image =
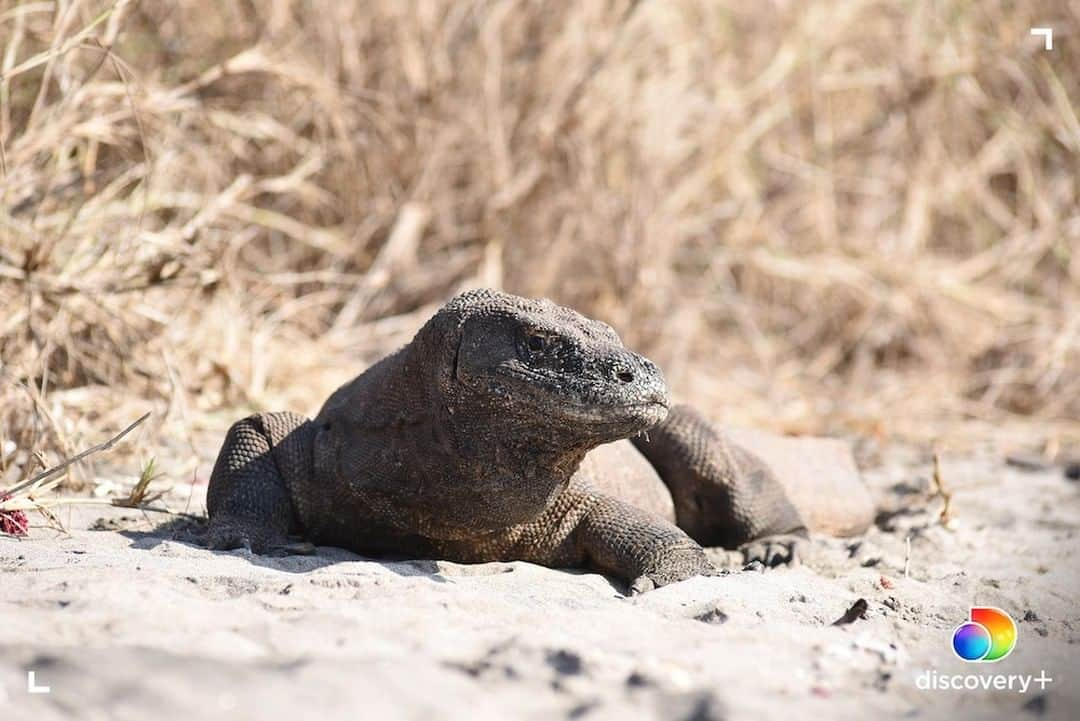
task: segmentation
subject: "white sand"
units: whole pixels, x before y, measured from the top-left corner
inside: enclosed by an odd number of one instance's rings
[[[0,540],[0,719],[349,719],[664,718],[677,719],[1080,718],[1080,560],[1080,487],[1056,473],[1021,473],[991,456],[945,461],[957,528],[946,531],[928,511],[900,515],[857,542],[818,538],[801,568],[692,580],[629,600],[605,577],[510,562],[470,566],[430,561],[379,562],[327,547],[313,557],[263,558],[240,553],[213,553],[189,543],[153,535],[142,516],[119,522],[121,531],[87,531],[93,520],[133,514],[113,509],[81,508],[71,514],[69,537],[37,528],[29,541]],[[1011,656],[995,664],[965,664],[952,654],[949,638],[972,604],[1000,606],[1018,620],[1019,640]],[[928,691],[917,688],[919,673],[1037,675],[1043,670],[1054,679],[1044,691]],[[925,495],[899,493],[894,483],[923,487],[929,464],[898,459],[866,476],[883,506],[924,505]],[[870,603],[867,618],[842,627],[829,625],[860,597]],[[51,693],[28,694],[27,670]],[[912,534],[909,576],[904,578],[905,535]]]

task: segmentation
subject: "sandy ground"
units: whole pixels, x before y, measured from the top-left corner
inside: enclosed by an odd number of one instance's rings
[[[335,548],[320,548],[316,556],[276,558],[206,551],[182,532],[154,530],[154,519],[116,509],[89,506],[65,513],[68,535],[36,528],[29,540],[0,539],[0,718],[170,719],[427,718],[469,719],[550,718],[785,719],[789,718],[1080,719],[1080,560],[1080,487],[1057,471],[1028,472],[1012,469],[993,453],[945,459],[942,473],[953,494],[954,527],[942,528],[928,491],[929,459],[893,451],[888,461],[864,473],[881,507],[901,511],[883,514],[878,526],[860,540],[815,539],[801,567],[695,579],[630,599],[606,577],[509,562],[469,566],[428,560],[374,561]],[[1018,621],[1019,639],[1013,654],[996,664],[965,664],[951,653],[950,635],[973,605],[998,605]],[[918,687],[931,675],[1038,676],[1054,678],[1043,690],[931,690]],[[868,602],[865,618],[832,626],[859,598]],[[50,692],[28,693],[29,670],[36,686]],[[191,508],[203,508],[198,487]]]

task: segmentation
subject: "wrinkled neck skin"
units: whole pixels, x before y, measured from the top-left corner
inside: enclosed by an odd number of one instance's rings
[[[578,468],[587,452],[599,444],[577,437],[561,428],[543,426],[545,419],[540,417],[519,418],[500,408],[469,409],[468,414],[452,410],[452,405],[442,404],[439,408],[440,420],[437,425],[446,430],[446,440],[452,463],[456,464],[471,477],[481,477],[488,474],[502,475],[509,474],[528,482],[564,485]]]

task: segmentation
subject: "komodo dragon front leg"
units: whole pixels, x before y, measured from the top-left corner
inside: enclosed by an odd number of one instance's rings
[[[633,595],[699,575],[712,576],[725,573],[712,564],[701,547],[682,530],[658,515],[600,491],[587,478],[575,476],[568,486],[549,506],[542,515],[530,522],[495,533],[487,543],[456,544],[445,549],[454,556],[471,561],[504,560],[525,560],[553,567],[579,567],[606,574],[624,581]]]
[[[288,535],[298,530],[290,485],[311,474],[314,424],[298,414],[287,412],[255,414],[235,423],[229,430],[212,472],[208,490],[207,503],[210,519],[206,545],[215,549],[245,548],[259,554],[277,551],[292,553],[310,553],[314,547],[306,543],[288,544]]]
[[[796,561],[796,544],[806,536],[805,524],[779,481],[763,460],[729,440],[689,405],[675,405],[663,422],[631,440],[653,466],[671,492],[678,526],[701,545],[741,549],[746,563],[772,566]]]
[[[600,495],[574,532],[572,540],[585,558],[584,565],[629,581],[630,594],[636,594],[698,575],[708,576],[721,574],[706,556],[701,546],[680,529],[642,510],[613,498]]]

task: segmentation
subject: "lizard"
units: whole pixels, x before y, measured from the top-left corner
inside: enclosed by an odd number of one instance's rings
[[[408,343],[333,392],[313,420],[292,412],[261,412],[237,421],[228,431],[209,480],[207,544],[212,549],[245,548],[257,554],[289,552],[318,543],[372,555],[396,554],[468,562],[523,560],[558,568],[582,567],[618,578],[635,594],[698,575],[719,575],[701,544],[745,549],[747,560],[772,565],[791,561],[792,542],[806,534],[806,525],[768,464],[727,437],[690,406],[672,403],[662,371],[650,360],[626,347],[611,326],[545,299],[529,299],[483,288],[461,293],[438,310]]]

